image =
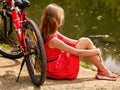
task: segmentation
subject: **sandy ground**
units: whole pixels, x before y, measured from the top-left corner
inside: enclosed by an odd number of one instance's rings
[[[79,70],[78,78],[75,80],[53,80],[47,79],[44,84],[44,85],[40,86],[42,87],[37,87],[32,83],[27,71],[26,67],[25,65],[22,71],[21,76],[19,80],[19,82],[16,82],[17,77],[19,70],[22,59],[16,60],[18,61],[14,61],[1,57],[0,58],[0,90],[120,90],[120,77],[115,81],[98,80],[94,78],[94,77],[96,73],[97,72],[92,71],[88,69],[85,69],[81,67],[80,72]]]

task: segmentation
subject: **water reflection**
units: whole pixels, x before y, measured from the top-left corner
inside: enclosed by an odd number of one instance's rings
[[[116,73],[119,73],[120,75],[120,63],[119,65],[120,62],[117,62],[117,60],[111,57],[113,56],[109,55],[110,56],[106,57],[106,60],[104,62],[105,66],[109,68],[111,72],[112,71]]]

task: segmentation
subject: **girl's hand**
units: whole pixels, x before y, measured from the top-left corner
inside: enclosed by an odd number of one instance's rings
[[[96,53],[99,55],[101,55],[101,52],[99,48],[96,48]]]

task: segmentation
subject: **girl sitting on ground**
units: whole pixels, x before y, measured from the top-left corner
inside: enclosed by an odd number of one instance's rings
[[[85,57],[87,57],[89,61],[97,67],[97,72],[96,77],[97,79],[112,80],[116,80],[117,76],[118,75],[111,73],[103,64],[100,49],[95,47],[92,41],[88,38],[84,38],[84,37],[77,40],[71,39],[61,34],[59,31],[60,26],[63,24],[64,16],[64,10],[59,6],[55,4],[50,4],[44,9],[43,14],[41,20],[40,30],[44,41],[44,46],[46,51],[47,65],[47,78],[60,79],[76,79],[77,77],[80,65],[79,62],[80,62],[80,58],[84,56]]]

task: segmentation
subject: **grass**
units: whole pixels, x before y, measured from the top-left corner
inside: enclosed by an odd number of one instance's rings
[[[96,71],[96,70],[93,66],[88,64],[84,62],[81,62],[80,65],[85,68],[90,69],[94,71]]]
[[[0,44],[0,47],[2,47],[2,49],[7,50],[5,51],[10,50],[10,46],[6,44]]]

